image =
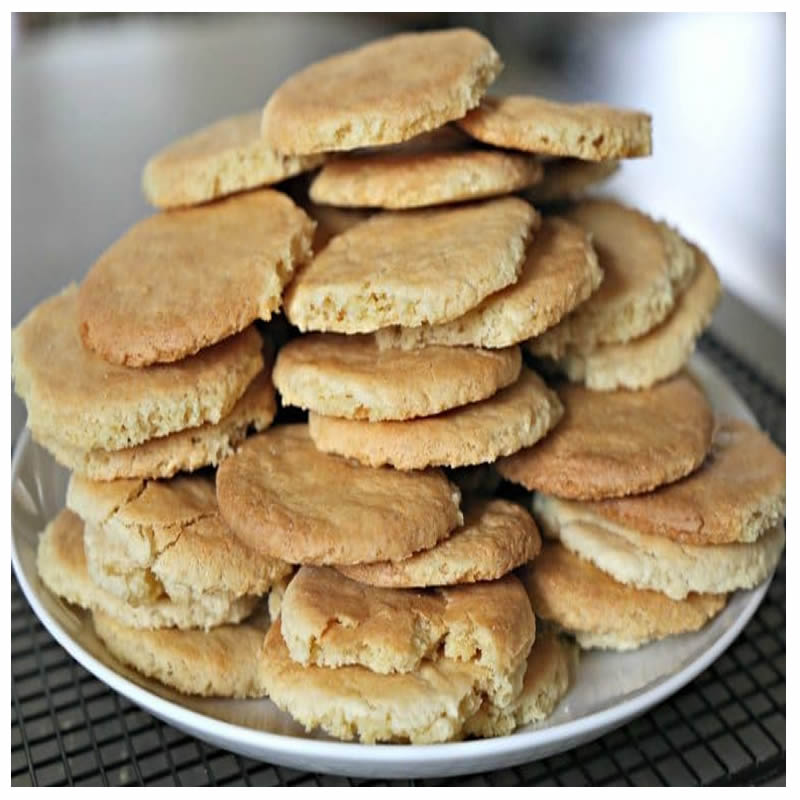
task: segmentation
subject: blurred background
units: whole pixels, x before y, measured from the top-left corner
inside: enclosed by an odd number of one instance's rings
[[[601,101],[651,111],[654,122],[654,157],[626,162],[606,190],[677,227],[711,254],[728,292],[715,317],[713,331],[782,388],[785,384],[785,97],[785,16],[781,14],[159,14],[27,14],[12,15],[11,92],[11,256],[12,326],[38,302],[83,276],[99,254],[131,225],[151,212],[139,190],[141,170],[148,157],[173,139],[224,116],[262,106],[272,91],[291,73],[317,59],[392,32],[466,25],[490,37],[507,67],[491,91],[537,93],[557,99]],[[15,396],[12,401],[12,437],[24,425],[24,408]]]

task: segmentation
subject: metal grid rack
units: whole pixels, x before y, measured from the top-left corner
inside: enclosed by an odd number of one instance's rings
[[[786,743],[786,606],[785,557],[759,610],[733,645],[690,685],[643,716],[596,741],[559,755],[517,767],[453,780],[417,781],[421,784],[525,785],[702,785],[783,784],[785,780]],[[11,617],[11,785],[354,785],[387,783],[300,772],[247,759],[207,745],[157,720],[108,688],[75,662],[55,641],[36,619],[12,574]],[[785,397],[707,333],[699,348],[721,368],[752,409],[762,427],[785,450]]]

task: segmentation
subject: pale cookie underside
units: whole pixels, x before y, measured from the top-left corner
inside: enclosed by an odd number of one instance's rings
[[[373,470],[344,459],[321,453],[313,445],[305,425],[285,425],[248,439],[234,456],[224,460],[217,473],[217,494],[222,515],[240,538],[253,549],[292,563],[315,564],[350,564],[408,557],[418,550],[430,548],[464,521],[459,509],[460,493],[439,470],[409,473],[389,469]]]
[[[535,373],[525,368],[517,382],[486,399],[433,416],[400,421],[373,422],[341,419],[318,415],[312,412],[309,416],[309,432],[315,444],[320,450],[355,459],[361,463],[373,467],[389,465],[401,470],[422,469],[433,466],[459,467],[493,462],[499,457],[513,453],[542,439],[559,421],[563,410],[558,398]]]
[[[287,153],[316,153],[398,143],[462,117],[468,110],[477,106],[487,87],[502,70],[502,62],[489,41],[476,32],[465,29],[406,34],[385,38],[312,64],[289,78],[272,96],[264,109],[262,131],[265,141],[277,150]]]
[[[78,293],[78,316],[83,344],[110,362],[137,367],[180,360],[240,331],[258,319],[268,320],[281,304],[282,292],[298,265],[310,258],[314,224],[286,195],[269,189],[230,197],[215,204],[157,214],[136,224],[100,256],[88,273]]]
[[[379,349],[373,336],[346,336],[334,334],[313,334],[295,338],[279,352],[273,372],[273,380],[281,394],[283,403],[294,405],[328,416],[372,421],[409,419],[428,416],[484,399],[517,380],[521,367],[521,355],[517,347],[491,351],[472,348],[432,347],[414,351]]]
[[[576,384],[563,384],[557,389],[565,411],[556,429],[543,441],[498,462],[497,469],[504,477],[529,489],[572,499],[589,500],[643,493],[686,476],[702,464],[711,446],[714,423],[713,412],[702,390],[690,376],[683,374],[642,392],[621,391],[605,393],[594,392]]]
[[[56,440],[61,444],[81,450],[121,450],[155,438],[208,423],[215,424],[228,414],[263,366],[262,340],[256,329],[252,327],[191,357],[172,364],[136,369],[108,363],[84,348],[78,332],[77,289],[74,285],[37,306],[12,333],[12,372],[17,392],[27,405],[29,426],[38,440]]]
[[[491,145],[547,155],[578,158],[595,161],[646,156],[652,153],[651,118],[647,113],[588,103],[572,104],[557,102],[533,96],[485,96],[480,106],[456,123],[474,138]]]
[[[380,212],[329,241],[310,263],[300,269],[284,295],[284,308],[290,321],[304,331],[314,330],[347,333],[369,333],[391,325],[413,326],[446,322],[463,315],[486,297],[517,281],[523,268],[526,248],[540,219],[533,207],[516,197],[504,197],[452,207],[395,212]]]
[[[152,205],[164,209],[200,204],[232,193],[277,183],[287,178],[318,166],[323,160],[322,156],[292,156],[278,153],[262,140],[260,134],[261,109],[220,120],[169,145],[148,160],[142,176],[142,186],[145,196]]]
[[[48,526],[40,537],[37,555],[37,568],[42,581],[53,593],[82,608],[103,612],[127,626],[138,628],[208,628],[227,623],[236,623],[247,617],[256,606],[259,598],[248,596],[237,598],[232,602],[179,604],[163,599],[152,604],[133,606],[95,585],[90,579],[84,554],[83,533],[84,525],[81,519],[71,511],[63,510]]]
[[[478,581],[493,581],[536,557],[541,547],[541,538],[532,516],[521,506],[505,500],[494,499],[476,500],[465,507],[465,525],[453,532],[451,536],[434,547],[403,560],[337,567],[342,573],[359,582],[383,587],[414,588],[472,583]]]
[[[376,339],[380,348],[399,347],[411,349],[427,345],[467,345],[490,348],[506,347],[538,335],[558,322],[567,314],[586,300],[600,285],[603,274],[587,233],[577,225],[559,217],[549,217],[544,219],[527,252],[521,276],[517,282],[487,297],[475,308],[451,322],[435,325],[423,325],[413,328],[392,327],[376,332]]]

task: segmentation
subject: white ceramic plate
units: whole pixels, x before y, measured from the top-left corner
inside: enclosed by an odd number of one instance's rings
[[[673,694],[706,668],[731,644],[758,607],[768,588],[768,581],[752,591],[735,593],[723,612],[704,630],[655,643],[632,653],[591,652],[582,656],[573,688],[545,724],[523,728],[507,737],[433,745],[365,745],[334,741],[321,734],[308,734],[268,700],[235,701],[185,697],[142,677],[117,662],[94,635],[88,616],[63,603],[40,584],[34,563],[38,534],[63,506],[68,475],[25,431],[20,438],[12,464],[12,557],[18,580],[35,613],[54,637],[79,663],[116,691],[164,721],[211,744],[261,760],[306,771],[384,778],[442,777],[502,768],[555,754],[601,736]],[[691,367],[705,387],[716,411],[755,421],[750,411],[721,375],[707,360],[696,354]]]

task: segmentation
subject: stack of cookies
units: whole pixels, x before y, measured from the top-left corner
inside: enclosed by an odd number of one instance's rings
[[[621,159],[651,154],[650,117],[642,112],[484,94],[503,66],[491,43],[474,31],[457,30],[391,37],[312,65],[284,82],[260,111],[223,120],[170,146],[147,162],[144,193],[160,212],[135,226],[101,256],[81,284],[36,307],[13,333],[13,372],[33,436],[73,472],[64,509],[40,537],[40,577],[53,592],[92,612],[95,630],[118,659],[182,692],[232,697],[268,696],[305,726],[344,739],[419,743],[504,734],[549,715],[574,679],[578,646],[627,648],[701,627],[723,608],[728,593],[764,581],[781,555],[785,498],[784,456],[752,425],[715,419],[703,391],[683,369],[719,295],[719,278],[706,255],[671,228],[611,199],[586,199],[587,189],[617,171]],[[495,496],[500,476],[528,489],[521,503]]]

